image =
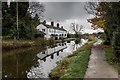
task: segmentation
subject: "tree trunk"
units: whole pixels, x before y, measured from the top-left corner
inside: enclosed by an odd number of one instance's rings
[[[16,16],[17,28],[17,39],[19,39],[19,35],[18,24],[18,2],[16,0]]]

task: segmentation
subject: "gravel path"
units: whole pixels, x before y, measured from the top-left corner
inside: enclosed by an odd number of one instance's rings
[[[105,51],[98,45],[103,41],[99,40],[94,44],[94,45],[91,51],[90,60],[88,64],[88,69],[87,70],[84,78],[118,78],[118,71],[113,68],[112,65],[109,65],[106,60],[105,53]]]

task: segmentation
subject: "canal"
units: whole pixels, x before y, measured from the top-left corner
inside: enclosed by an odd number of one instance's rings
[[[57,66],[57,62],[58,62],[69,55],[77,49],[79,48],[87,42],[87,40],[81,39],[81,43],[77,44],[76,45],[75,41],[71,41],[68,43],[66,42],[62,43],[58,43],[53,47],[43,47],[45,46],[39,47],[34,47],[19,49],[8,51],[4,51],[2,54],[2,77],[5,78],[48,78],[48,75],[53,68]]]

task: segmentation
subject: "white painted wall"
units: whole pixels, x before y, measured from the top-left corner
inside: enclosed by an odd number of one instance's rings
[[[38,25],[36,29],[38,29],[39,31],[42,31],[42,29],[47,29],[43,24]],[[46,30],[45,30],[46,31]],[[46,33],[46,32],[45,32]]]
[[[55,34],[56,35],[57,33],[58,37],[59,40],[60,36],[59,35],[61,34],[61,38],[63,33],[63,38],[67,38],[67,32],[65,31],[57,30],[52,28],[48,28],[42,24],[39,25],[38,25],[36,29],[40,30],[38,31],[43,31],[44,28],[45,30],[44,34],[45,33],[46,34],[45,37],[47,39],[51,38],[51,34]],[[66,37],[65,35],[66,33]]]

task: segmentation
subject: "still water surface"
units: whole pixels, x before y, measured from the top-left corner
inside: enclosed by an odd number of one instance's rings
[[[76,45],[74,41],[69,42],[71,43],[64,42],[66,43],[60,43],[56,44],[56,46],[50,48],[48,47],[33,47],[29,48],[19,49],[8,51],[4,51],[2,57],[3,60],[1,61],[3,62],[2,67],[2,77],[5,78],[5,77],[10,78],[47,78],[48,76],[48,75],[53,68],[57,66],[57,64],[56,63],[61,60],[65,57],[69,55],[74,51],[83,45],[87,42],[87,40],[81,39],[81,43],[77,44]]]

